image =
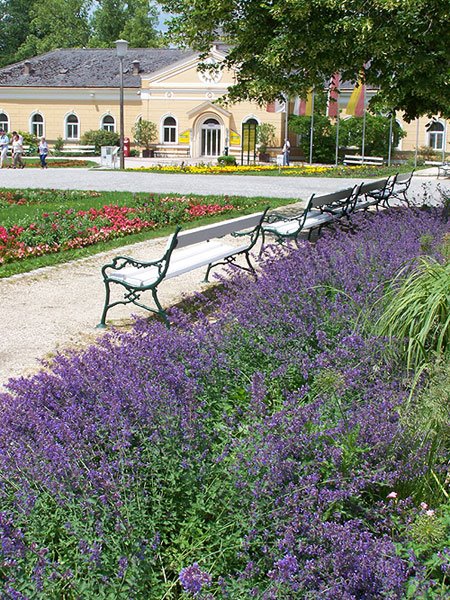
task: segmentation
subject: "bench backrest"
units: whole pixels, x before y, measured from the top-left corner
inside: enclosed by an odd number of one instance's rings
[[[377,190],[383,190],[386,186],[388,181],[388,177],[383,179],[379,180],[373,182],[365,183],[361,186],[360,191],[360,195],[366,194]]]
[[[396,184],[405,184],[410,182],[412,178],[414,171],[413,171],[409,173],[405,173],[397,175],[396,182]]]
[[[211,239],[222,237],[229,234],[240,232],[246,230],[254,230],[260,226],[267,210],[261,213],[257,213],[236,218],[182,232],[178,234],[176,247],[180,248],[207,241]]]
[[[311,208],[321,208],[325,206],[337,205],[341,205],[348,201],[352,195],[354,188],[348,188],[341,190],[328,194],[320,196],[316,196],[312,197]]]

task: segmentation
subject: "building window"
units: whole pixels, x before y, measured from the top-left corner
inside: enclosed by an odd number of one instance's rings
[[[4,113],[0,113],[0,130],[7,132],[9,131],[9,120],[8,116]]]
[[[163,124],[163,139],[164,143],[176,143],[176,120],[172,117],[165,117]]]
[[[433,121],[427,129],[428,131],[428,145],[435,150],[442,150],[443,148],[444,129],[444,125],[437,121]]]
[[[30,125],[31,123],[31,125],[30,129],[32,134],[38,137],[42,137],[44,134],[44,121],[43,116],[37,113],[32,115]]]
[[[65,139],[79,139],[79,121],[77,116],[73,114],[69,114],[66,119],[66,132]]]
[[[115,122],[114,118],[110,115],[107,115],[103,117],[101,127],[103,130],[113,132],[115,131]]]

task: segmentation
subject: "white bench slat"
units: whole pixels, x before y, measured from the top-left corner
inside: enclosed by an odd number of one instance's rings
[[[176,258],[170,261],[165,279],[173,278],[196,269],[224,259],[246,249],[248,245],[235,246],[222,243],[205,242],[186,249],[188,251],[178,252]],[[110,276],[110,279],[120,281],[135,287],[144,287],[153,284],[158,279],[159,273],[157,266],[148,267],[140,269],[135,267],[125,268]]]
[[[262,213],[255,213],[253,214],[244,216],[197,228],[182,232],[178,235],[177,242],[177,249],[190,245],[206,241],[212,238],[219,238],[232,233],[254,228],[260,223]]]

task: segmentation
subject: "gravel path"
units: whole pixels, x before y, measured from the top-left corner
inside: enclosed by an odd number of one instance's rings
[[[62,349],[84,347],[104,332],[95,328],[100,318],[104,297],[104,290],[99,268],[117,254],[127,254],[138,258],[149,259],[161,256],[167,239],[159,239],[117,249],[88,258],[0,280],[0,297],[2,332],[2,343],[0,347],[0,391],[9,378],[34,373],[40,368],[42,359],[47,359]],[[30,187],[37,188],[84,189],[192,193],[204,194],[221,193],[255,196],[306,198],[313,192],[324,193],[355,184],[357,180],[281,177],[165,175],[160,174],[94,171],[80,169],[38,170],[0,170],[0,185],[7,188]],[[165,307],[180,301],[185,294],[204,289],[205,285],[201,283],[203,272],[198,270],[163,283],[160,289],[160,300]],[[109,316],[117,326],[129,327],[131,313],[145,314],[136,307],[119,307],[112,309]],[[412,195],[420,190],[422,183],[427,182],[433,192],[436,186],[436,178],[428,177],[414,177]]]

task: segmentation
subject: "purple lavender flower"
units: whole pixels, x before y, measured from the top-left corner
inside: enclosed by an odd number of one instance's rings
[[[184,590],[194,595],[194,596],[199,594],[203,588],[209,586],[212,581],[212,577],[206,571],[202,571],[196,562],[189,566],[184,568],[180,571],[179,578],[181,584]]]

